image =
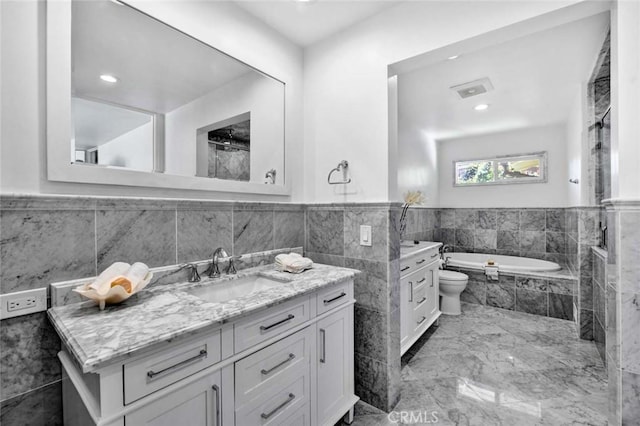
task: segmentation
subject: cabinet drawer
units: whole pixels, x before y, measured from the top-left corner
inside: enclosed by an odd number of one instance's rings
[[[236,353],[242,351],[309,320],[309,297],[305,297],[272,307],[263,312],[241,320],[234,324],[234,347]]]
[[[425,325],[425,324],[429,319],[429,304],[426,302],[424,302],[414,309],[413,314],[413,321],[412,328],[415,330]]]
[[[317,316],[327,311],[345,303],[353,298],[353,290],[352,281],[342,283],[328,287],[330,288],[320,290],[317,294],[316,299],[316,308]]]
[[[178,344],[174,347],[125,364],[123,370],[124,396],[124,403],[127,404],[180,380],[221,360],[221,330],[216,331],[198,339],[190,342]]]
[[[436,261],[439,256],[438,248],[434,248],[425,252],[412,256],[401,261],[400,267],[400,271],[402,276],[406,275],[423,267],[424,267],[433,262]]]
[[[274,386],[262,393],[259,398],[250,403],[236,409],[236,424],[244,426],[263,425],[271,425],[290,424],[290,418],[305,406],[309,407],[309,374],[300,375],[295,379],[288,382],[283,382],[281,386]]]
[[[427,302],[428,296],[427,292],[428,286],[424,284],[414,288],[413,295],[412,308],[415,310],[419,309],[423,305]]]
[[[309,373],[310,357],[310,347],[312,340],[312,330],[308,327],[241,360],[235,363],[235,395],[237,408],[257,398],[275,383],[286,378]]]

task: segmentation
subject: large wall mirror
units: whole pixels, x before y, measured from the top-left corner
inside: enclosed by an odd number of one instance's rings
[[[287,193],[285,182],[285,84],[124,3],[107,0],[48,1],[47,53],[48,111],[48,174],[50,180],[243,192],[283,195]]]

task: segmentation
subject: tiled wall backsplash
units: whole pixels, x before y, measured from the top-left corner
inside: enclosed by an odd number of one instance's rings
[[[236,255],[283,248],[305,246],[305,213],[303,205],[295,204],[218,202],[174,200],[77,197],[25,197],[1,196],[0,201],[0,261],[2,265],[0,276],[0,293],[6,293],[48,286],[53,282],[97,275],[114,261],[144,262],[153,267],[207,259],[218,246]],[[61,343],[46,317],[46,313],[42,312],[0,321],[0,335],[3,345],[0,363],[1,414],[0,424],[20,424],[26,418],[34,419],[34,424],[61,425],[60,366],[56,356]]]
[[[464,209],[442,209],[440,213],[440,226],[434,235],[436,239],[453,246],[455,251],[478,252],[537,258],[562,263],[566,263],[565,254],[566,249],[565,236],[565,218],[563,209],[490,209],[486,210]]]
[[[399,281],[399,238],[397,228],[398,207],[390,204],[316,205],[149,199],[49,196],[1,196],[0,201],[0,260],[2,264],[0,292],[5,293],[47,286],[51,283],[98,275],[114,261],[144,262],[153,267],[197,261],[209,258],[218,246],[236,255],[304,246],[306,255],[318,262],[350,267],[364,271],[356,281],[356,385],[358,394],[366,401],[387,410],[398,400],[400,391],[399,290],[393,283]],[[33,419],[35,424],[62,425],[60,366],[57,357],[61,342],[43,312],[0,321],[0,330],[3,346],[0,362],[0,424],[23,424],[25,418]],[[372,225],[373,245],[369,247],[359,246],[359,225]]]
[[[305,255],[317,262],[357,269],[363,272],[355,279],[354,296],[356,300],[354,333],[356,394],[365,402],[387,411],[393,407],[400,397],[400,333],[399,286],[393,284],[399,282],[399,238],[398,227],[399,208],[384,204],[342,205],[307,205]],[[372,247],[359,245],[359,225],[370,225],[372,229]]]

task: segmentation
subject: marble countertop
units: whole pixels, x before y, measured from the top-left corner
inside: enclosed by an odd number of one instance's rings
[[[356,270],[319,264],[314,264],[314,268],[299,274],[292,274],[275,271],[273,265],[261,266],[240,271],[237,275],[225,276],[221,279],[206,279],[198,283],[181,282],[171,286],[163,286],[143,291],[118,305],[108,306],[103,312],[91,301],[55,307],[48,310],[48,316],[63,342],[74,357],[84,373],[93,372],[107,365],[124,360],[142,351],[176,338],[202,332],[245,315],[259,311],[316,290],[322,287],[338,283],[354,277],[361,272]],[[195,287],[217,284],[255,274],[282,281],[281,285],[221,303],[208,302],[185,291]]]
[[[400,248],[400,261],[408,257],[443,245],[441,242],[419,241],[419,244],[416,244],[412,241],[402,241]]]

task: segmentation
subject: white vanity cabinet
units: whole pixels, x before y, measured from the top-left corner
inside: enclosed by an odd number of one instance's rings
[[[317,407],[318,425],[332,425],[341,417],[339,413],[344,413],[349,410],[352,405],[354,384],[353,367],[354,360],[353,353],[353,309],[345,307],[317,322],[318,349],[317,354]]]
[[[220,372],[218,371],[198,380],[163,397],[159,398],[124,416],[125,425],[172,426],[186,424],[193,426],[214,426],[221,425],[221,387]]]
[[[194,425],[200,426],[305,425],[333,425],[345,415],[352,420],[353,406],[358,399],[354,393],[353,303],[353,280],[349,279],[287,301],[186,338],[179,338],[160,347],[83,374],[70,355],[63,349],[59,356],[63,366],[63,412],[65,425],[101,425],[116,426],[151,425],[155,426]]]
[[[429,249],[419,251],[414,254],[410,254],[403,257],[400,262],[401,278],[400,282],[401,330],[401,354],[405,353],[440,316],[439,303],[439,286],[438,282],[439,254],[437,245]]]

